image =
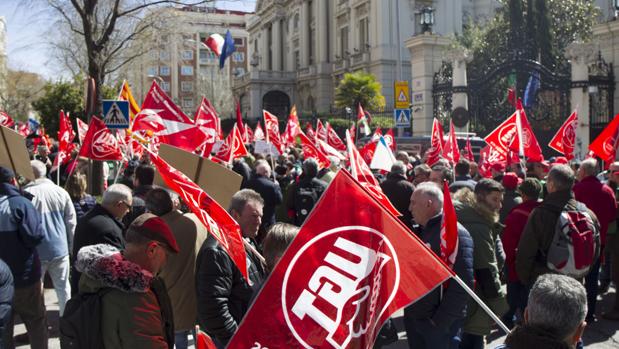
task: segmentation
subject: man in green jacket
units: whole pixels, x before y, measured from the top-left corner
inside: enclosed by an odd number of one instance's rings
[[[470,234],[474,245],[473,254],[474,258],[473,265],[475,281],[475,292],[500,318],[507,310],[507,304],[499,277],[503,258],[497,257],[504,255],[499,238],[502,227],[499,223],[499,211],[502,205],[504,189],[500,183],[491,179],[482,179],[476,184],[474,192],[467,188],[461,189],[454,194],[455,203],[454,203],[459,223],[463,225]],[[489,335],[495,322],[473,301],[469,301],[463,331],[461,349],[470,349],[483,348],[484,344],[484,336]]]
[[[160,217],[147,213],[136,218],[126,232],[126,247],[122,252],[110,245],[102,244],[83,247],[78,253],[76,268],[82,272],[79,287],[80,292],[93,293],[105,288],[110,288],[102,297],[101,332],[105,348],[151,348],[172,349],[174,345],[174,324],[171,304],[164,283],[157,275],[167,260],[168,254],[180,252],[177,244],[167,224]]]

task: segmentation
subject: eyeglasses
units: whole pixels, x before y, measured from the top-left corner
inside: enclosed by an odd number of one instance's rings
[[[121,200],[118,202],[123,204],[128,208],[126,209],[130,210],[132,209],[132,205],[127,203],[126,201],[122,200]]]

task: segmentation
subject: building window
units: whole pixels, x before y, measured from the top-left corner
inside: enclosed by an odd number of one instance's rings
[[[181,84],[181,91],[184,92],[192,92],[193,90],[193,82],[189,81],[182,81]]]
[[[170,83],[165,81],[164,81],[160,83],[161,88],[166,92],[170,92]]]
[[[186,76],[193,76],[193,66],[185,65],[184,64],[181,68],[181,75]]]
[[[341,28],[340,29],[340,57],[344,58],[346,55],[347,50],[348,52],[348,27],[346,26]]]
[[[369,43],[369,22],[367,17],[364,18],[359,21],[359,49],[362,51],[366,51],[366,45],[370,44]]]
[[[299,24],[299,14],[297,14],[299,13],[295,14],[293,23],[293,27],[295,32],[298,30]]]
[[[160,75],[163,76],[169,76],[170,74],[170,67],[168,66],[161,66],[160,69]]]
[[[234,62],[244,62],[244,52],[234,52],[232,56],[233,63]]]
[[[157,74],[157,67],[149,67],[147,70],[147,75],[150,76],[156,76]]]
[[[242,38],[234,38],[234,44],[236,47],[240,47],[244,46],[244,42]]]
[[[245,74],[245,69],[241,67],[237,67],[236,69],[235,67],[235,76],[241,76]]]
[[[160,51],[159,56],[160,60],[169,60],[170,58],[170,53],[166,51]]]
[[[192,108],[194,107],[194,103],[192,98],[183,98],[182,101],[182,107],[185,108]]]
[[[185,60],[192,60],[193,58],[193,51],[189,50],[183,50],[181,54],[182,59]]]
[[[294,68],[295,70],[300,68],[300,54],[299,50],[295,50],[294,53]]]

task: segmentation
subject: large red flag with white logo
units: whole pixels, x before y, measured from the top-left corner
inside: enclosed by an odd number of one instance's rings
[[[269,112],[263,109],[264,124],[265,123],[266,142],[273,144],[277,150],[281,153],[283,149],[282,141],[280,137],[279,126],[279,122],[277,117]]]
[[[346,150],[346,145],[327,121],[326,125],[328,138],[327,143],[332,147],[339,151],[345,152]]]
[[[71,122],[68,116],[61,109],[60,113],[59,118],[58,145],[58,151],[50,172],[53,172],[59,167],[70,160],[71,151],[73,150],[74,146],[72,142],[75,137],[75,133],[72,128]]]
[[[440,232],[440,257],[451,269],[455,263],[458,247],[457,216],[451,199],[449,187],[446,180],[443,184],[443,193],[444,197],[443,208],[443,214]]]
[[[206,138],[205,142],[209,143],[210,142],[215,143],[219,138],[220,133],[219,126],[219,119],[217,114],[211,104],[207,99],[203,97],[194,117],[194,124],[200,126],[205,134]]]
[[[248,280],[245,250],[240,228],[237,222],[229,215],[227,211],[223,208],[195,183],[181,172],[171,166],[156,154],[149,151],[151,160],[167,187],[178,193],[181,198],[189,208],[200,220],[208,230],[224,249],[246,280]]]
[[[215,156],[216,159],[222,162],[231,163],[233,159],[245,156],[249,154],[245,146],[241,135],[236,124],[235,124],[232,131],[231,131]]]
[[[516,152],[521,156],[523,155],[528,159],[534,162],[539,162],[544,160],[541,148],[529,123],[524,109],[520,100],[517,102],[518,110],[516,114],[516,132],[510,144],[509,150]]]
[[[455,165],[460,159],[460,154],[454,127],[452,121],[450,121],[450,129],[449,136],[442,153],[443,157],[451,163]]]
[[[316,133],[313,128],[310,122],[308,122],[306,123],[305,132],[306,134],[313,142],[316,137]]]
[[[377,142],[370,142],[363,146],[359,152],[365,162],[369,165],[371,162],[375,151],[377,146]]]
[[[258,123],[255,128],[254,133],[254,138],[253,136],[254,141],[261,140],[265,140],[265,135],[260,123]]]
[[[433,122],[431,137],[431,147],[427,151],[426,160],[426,164],[431,167],[437,162],[438,162],[443,152],[443,145],[442,136],[443,138],[442,127],[439,121],[435,118]]]
[[[484,138],[487,144],[493,148],[500,153],[502,157],[507,158],[507,153],[510,147],[510,145],[517,132],[517,112],[514,113],[489,134]]]
[[[269,277],[227,348],[232,349],[263,348],[349,348],[368,349],[372,347],[381,325],[395,312],[418,300],[454,275],[431,250],[392,215],[344,170],[340,170]]]
[[[352,177],[356,180],[360,182],[362,186],[372,194],[374,198],[380,202],[390,213],[396,216],[400,216],[401,215],[384,194],[378,182],[368,165],[359,153],[351,139],[349,132],[347,130],[346,135],[348,152]]]
[[[88,127],[88,131],[85,136],[80,151],[79,156],[83,156],[93,160],[108,161],[119,161],[123,159],[123,155],[117,140],[101,120],[95,116],[92,116],[90,123]]]
[[[13,127],[14,124],[14,120],[5,112],[0,111],[0,126],[4,126],[9,128]]]
[[[302,132],[300,132],[299,135],[303,152],[304,158],[314,158],[318,163],[320,169],[329,167],[331,163],[326,154],[316,147],[316,145],[311,141],[309,137]]]
[[[615,161],[617,146],[619,142],[619,113],[614,118],[599,135],[589,146],[589,150],[604,161],[606,162]]]
[[[81,145],[82,143],[83,145],[84,139],[88,130],[88,124],[83,121],[79,118],[76,118],[77,129],[78,137]]]
[[[549,143],[549,147],[563,154],[568,160],[572,160],[574,157],[574,146],[575,142],[576,130],[578,119],[577,112],[575,109],[574,111],[563,124],[555,135]]]
[[[323,126],[323,125],[320,119],[317,120],[316,132],[317,138],[325,142],[329,141],[328,140],[328,137],[327,128]]]

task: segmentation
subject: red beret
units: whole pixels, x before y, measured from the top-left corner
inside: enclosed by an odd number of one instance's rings
[[[146,213],[137,217],[131,224],[128,229],[136,232],[148,239],[151,239],[165,244],[169,249],[175,253],[179,253],[179,248],[175,239],[175,238],[170,229],[163,219],[151,213]]]
[[[522,181],[522,179],[518,177],[515,173],[511,172],[507,172],[509,173],[505,173],[502,179],[502,185],[507,189],[511,190],[515,190]]]

